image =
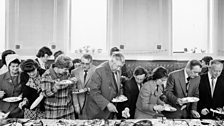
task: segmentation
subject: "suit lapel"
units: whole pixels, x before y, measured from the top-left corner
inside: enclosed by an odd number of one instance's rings
[[[79,77],[82,85],[82,89],[85,85],[84,82],[84,73],[83,69],[80,69],[79,73]],[[83,84],[84,84],[84,85],[83,86]]]
[[[184,69],[180,71],[180,75],[179,79],[181,88],[184,95],[185,96],[187,96],[186,87],[185,77],[184,73]]]
[[[211,91],[210,82],[208,76],[208,74],[206,74],[205,77],[204,84],[206,87],[208,93],[211,98],[212,98]],[[213,96],[214,96],[214,95],[213,94]]]
[[[110,65],[109,67],[109,62],[108,62],[104,65],[106,65],[107,71],[108,72],[106,72],[108,76],[105,77],[108,77],[109,83],[110,81],[112,85],[114,89],[114,90],[118,92],[118,88],[116,83],[115,80],[113,73],[111,70]]]
[[[215,97],[217,91],[218,93],[219,89],[222,89],[221,86],[222,83],[221,83],[221,77],[220,76],[218,77],[215,85],[215,89],[214,89],[213,98]],[[210,96],[211,96],[211,93],[210,93]],[[209,87],[211,87],[209,86]],[[210,92],[212,92],[210,91]],[[211,90],[211,89],[210,89]]]

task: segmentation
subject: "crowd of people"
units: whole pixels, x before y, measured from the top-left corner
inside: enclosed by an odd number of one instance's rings
[[[211,109],[217,109],[223,111],[224,103],[222,96],[224,96],[224,75],[222,74],[223,66],[222,61],[208,56],[201,59],[201,61],[197,60],[189,60],[185,68],[168,73],[167,69],[161,66],[157,67],[149,72],[143,67],[139,66],[135,68],[132,77],[128,78],[127,73],[127,69],[125,63],[125,56],[121,53],[119,49],[115,47],[111,49],[109,60],[104,62],[97,66],[93,65],[93,57],[89,54],[84,54],[78,59],[73,60],[69,57],[65,55],[63,51],[58,51],[53,54],[51,50],[47,47],[42,47],[38,52],[35,59],[29,59],[22,61],[15,51],[11,50],[7,50],[2,53],[2,66],[0,70],[0,111],[4,113],[9,113],[9,118],[44,119],[142,119],[164,117],[174,119],[185,119],[194,118],[211,119],[222,118],[222,116],[213,113]],[[118,103],[111,100],[122,95],[126,96],[128,101]],[[198,97],[200,101],[187,103],[182,100],[187,97]],[[18,97],[22,99],[12,102],[8,102],[3,99],[11,97]],[[164,105],[175,107],[176,111],[166,111]],[[49,65],[47,64],[48,58],[53,55],[55,61]]]

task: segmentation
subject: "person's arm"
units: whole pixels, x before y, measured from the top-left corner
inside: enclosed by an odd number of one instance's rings
[[[102,79],[101,74],[102,74],[104,73],[99,73],[101,72],[96,70],[93,74],[91,80],[89,81],[91,81],[88,85],[87,87],[91,88],[90,89],[90,95],[100,108],[102,110],[104,110],[110,102],[111,101],[109,101],[103,96],[101,91]]]
[[[172,74],[171,74],[168,76],[166,90],[165,89],[165,94],[167,97],[168,101],[172,103],[173,105],[177,104],[177,100],[178,98],[174,95],[175,81],[175,80]]]

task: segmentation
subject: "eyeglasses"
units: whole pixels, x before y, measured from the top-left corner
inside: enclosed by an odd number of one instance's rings
[[[87,63],[81,62],[82,65],[90,65],[90,63]]]

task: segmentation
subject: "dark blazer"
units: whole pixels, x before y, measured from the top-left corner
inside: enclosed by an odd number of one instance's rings
[[[107,105],[111,102],[111,100],[117,96],[119,91],[118,87],[113,77],[113,74],[109,65],[109,62],[107,61],[98,66],[93,74],[91,79],[89,83],[87,85],[90,89],[90,94],[88,95],[87,96],[86,104],[84,106],[85,115],[87,115],[87,118],[90,119],[106,119],[110,118],[112,113],[107,109]]]
[[[169,74],[166,87],[165,94],[167,97],[168,103],[177,108],[177,111],[175,112],[164,112],[163,114],[168,118],[190,118],[191,115],[190,110],[197,110],[197,102],[193,103],[188,103],[186,109],[182,110],[182,111],[179,109],[182,107],[177,104],[177,98],[192,97],[199,97],[199,91],[198,89],[200,81],[200,76],[194,78],[189,80],[189,87],[188,92],[187,94],[185,78],[184,69],[182,69],[173,72]]]
[[[31,108],[30,107],[35,100],[39,97],[40,92],[36,92],[38,91],[28,86],[26,86],[26,82],[27,83],[29,79],[29,75],[27,73],[23,72],[22,72],[20,77],[22,86],[23,98],[27,98],[29,102],[28,103],[25,107],[27,108]],[[43,111],[44,111],[44,100],[45,98],[41,101],[40,106],[40,110]],[[38,71],[41,77],[41,75],[46,71],[43,69],[39,68]]]
[[[128,99],[128,101],[124,103],[124,108],[127,107],[130,109],[130,119],[134,119],[135,112],[137,99],[139,94],[139,89],[136,82],[134,77],[132,77],[132,78],[125,82],[125,84],[123,86],[123,93]]]
[[[201,75],[201,80],[199,86],[199,97],[200,99],[198,103],[198,112],[201,113],[201,110],[205,108],[207,108],[209,111],[211,107],[213,109],[222,108],[224,106],[224,102],[223,98],[224,94],[224,76],[220,75],[217,79],[215,88],[214,93],[212,98],[211,93],[211,91],[210,84],[208,76],[208,74],[205,74]],[[201,118],[208,119],[215,119],[212,115],[211,111],[209,114],[205,116],[201,115]]]

